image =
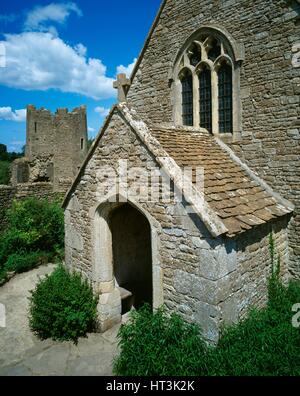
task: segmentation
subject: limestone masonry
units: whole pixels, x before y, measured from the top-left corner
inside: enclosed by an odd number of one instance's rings
[[[120,321],[124,313],[146,301],[155,308],[163,304],[171,311],[180,312],[186,320],[201,324],[205,337],[212,342],[217,342],[222,325],[235,322],[244,317],[251,306],[264,306],[267,296],[267,280],[274,266],[269,253],[269,237],[273,235],[283,281],[300,276],[300,142],[299,123],[300,63],[296,54],[300,41],[300,5],[295,0],[164,0],[130,79],[121,74],[114,86],[118,91],[119,104],[113,107],[65,199],[66,265],[80,272],[89,280],[100,297],[98,308],[100,330],[104,331]],[[165,181],[171,182],[170,199],[166,199]],[[203,186],[196,181],[199,169],[203,171]],[[155,169],[164,170],[155,178]],[[187,191],[183,188],[186,182],[191,186]],[[154,192],[158,194],[154,202],[152,198]]]
[[[224,138],[241,159],[255,171],[276,191],[294,203],[296,207],[289,229],[290,269],[294,276],[300,277],[300,143],[299,121],[300,113],[300,68],[292,66],[293,46],[300,43],[299,3],[295,0],[256,0],[252,1],[234,0],[222,0],[218,1],[208,0],[172,0],[164,2],[160,17],[156,24],[132,77],[132,85],[128,94],[128,101],[139,113],[142,118],[154,123],[173,123],[175,99],[172,94],[175,82],[173,74],[174,62],[183,45],[194,32],[204,27],[224,29],[234,40],[236,44],[241,44],[244,50],[243,60],[238,61],[235,67],[240,69],[238,96],[241,122],[236,131],[239,138]]]

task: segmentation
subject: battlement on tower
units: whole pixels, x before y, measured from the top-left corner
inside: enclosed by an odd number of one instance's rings
[[[27,138],[32,136],[36,138],[37,129],[39,129],[39,133],[38,138],[40,138],[42,133],[46,133],[55,134],[57,125],[63,122],[67,122],[70,127],[70,131],[76,124],[80,124],[75,128],[75,132],[80,131],[80,132],[84,129],[86,121],[86,106],[78,107],[70,111],[66,108],[58,108],[54,114],[51,111],[44,108],[43,107],[39,109],[32,105],[28,105],[27,108]],[[31,140],[27,141],[29,147],[31,142]]]

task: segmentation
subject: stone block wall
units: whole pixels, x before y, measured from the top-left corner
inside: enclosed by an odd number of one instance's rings
[[[236,254],[237,265],[234,271],[230,272],[226,280],[226,286],[219,284],[223,294],[222,299],[219,303],[223,313],[222,320],[225,324],[235,322],[246,316],[250,308],[255,306],[261,308],[266,304],[268,292],[267,287],[267,282],[273,272],[270,250],[270,243],[269,238],[272,231],[275,249],[274,268],[280,259],[280,275],[281,279],[285,284],[290,279],[289,268],[289,255],[287,229],[288,217],[274,222],[254,228],[254,229],[235,238],[234,242]]]
[[[167,0],[159,21],[145,51],[144,56],[134,77],[128,96],[129,103],[138,111],[140,117],[155,124],[167,123],[171,125],[174,121],[172,117],[174,102],[170,77],[177,53],[189,37],[204,24],[213,24],[225,28],[235,39],[243,44],[245,49],[245,59],[241,65],[240,94],[242,105],[242,128],[240,141],[229,142],[240,158],[244,161],[255,171],[276,191],[296,205],[295,215],[291,223],[289,235],[290,257],[290,271],[295,277],[300,277],[300,182],[300,167],[299,163],[300,149],[300,131],[299,127],[300,109],[300,69],[292,65],[292,46],[300,42],[300,25],[299,21],[300,5],[296,0],[280,0],[276,1],[262,0],[249,1],[245,0]]]
[[[256,245],[251,234],[248,239],[245,233],[238,239],[217,238],[213,239],[198,216],[188,213],[176,198],[168,202],[159,201],[151,202],[147,193],[138,200],[138,209],[147,216],[152,229],[153,275],[154,307],[164,303],[168,310],[178,312],[188,321],[197,322],[202,325],[205,337],[214,342],[218,339],[220,326],[224,322],[231,322],[243,315],[242,298],[246,299],[249,305],[260,303],[256,298],[258,291],[264,293],[260,300],[266,300],[266,280],[269,266],[268,253],[269,244],[268,237],[269,230],[261,229],[262,239]],[[107,175],[119,172],[119,160],[127,160],[127,167],[129,171],[135,166],[149,171],[157,167],[156,161],[130,128],[116,113],[110,123],[92,157],[86,166],[65,212],[66,242],[66,264],[71,268],[79,271],[92,282],[95,289],[101,293],[100,303],[101,319],[112,323],[120,317],[117,292],[114,286],[112,265],[106,267],[106,257],[113,261],[109,249],[109,236],[104,227],[105,220],[97,221],[97,212],[100,204],[119,191]],[[276,238],[283,253],[283,267],[286,268],[287,240],[283,232],[276,229]],[[134,180],[129,180],[128,186],[130,190],[134,188]],[[159,190],[162,186],[158,183],[151,187]],[[147,186],[147,177],[143,183]],[[253,234],[259,235],[256,229]]]

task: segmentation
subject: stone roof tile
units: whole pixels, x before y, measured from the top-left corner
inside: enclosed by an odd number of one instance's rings
[[[204,168],[204,193],[207,201],[221,219],[228,230],[228,235],[231,236],[241,233],[254,227],[265,223],[277,217],[283,216],[292,211],[278,203],[274,197],[267,191],[263,187],[257,180],[253,180],[242,167],[239,163],[235,162],[230,156],[217,142],[213,136],[204,131],[201,132],[183,129],[152,127],[151,130],[152,135],[157,139],[164,149],[176,162],[181,167],[189,167],[193,168],[192,180],[196,184],[196,168]]]

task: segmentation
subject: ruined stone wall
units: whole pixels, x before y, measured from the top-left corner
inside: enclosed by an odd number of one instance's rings
[[[54,116],[50,111],[43,109],[37,109],[33,106],[27,106],[27,129],[26,156],[30,163],[30,174],[29,181],[31,182],[48,180],[54,183],[54,189],[61,192],[65,191],[65,184],[70,185],[82,163],[87,152],[87,130],[86,111],[85,107],[76,108],[71,113],[66,109],[58,109]]]
[[[220,325],[229,316],[221,311],[236,310],[239,298],[247,297],[248,290],[238,293],[243,286],[232,288],[232,282],[243,282],[245,278],[237,280],[238,274],[251,273],[253,288],[257,282],[266,285],[266,276],[259,278],[267,266],[268,238],[266,233],[258,246],[249,238],[244,246],[234,240],[220,238],[212,239],[209,233],[198,216],[192,214],[188,215],[185,209],[177,200],[169,202],[158,201],[152,202],[147,194],[137,202],[142,210],[149,215],[153,234],[152,240],[155,247],[153,257],[153,274],[160,274],[154,277],[154,293],[162,294],[161,301],[171,311],[180,312],[187,321],[201,323],[205,337],[212,341],[217,341]],[[96,284],[95,273],[107,273],[104,264],[104,258],[109,248],[104,231],[98,223],[99,230],[95,229],[95,214],[100,203],[104,201],[106,196],[117,193],[115,186],[107,177],[110,168],[118,173],[119,160],[128,160],[127,164],[128,170],[138,167],[149,171],[157,166],[155,160],[127,125],[115,114],[112,120],[93,156],[88,163],[65,212],[66,240],[66,262],[68,266],[79,271]],[[98,246],[97,231],[105,241],[105,250]],[[95,258],[97,254],[101,259],[100,264],[101,268],[95,268]],[[229,304],[235,303],[229,299],[236,291],[235,307]],[[135,183],[129,179],[129,191]],[[159,189],[159,183],[151,188]],[[254,258],[253,251],[259,251]],[[251,297],[251,302],[256,303],[255,299]],[[143,185],[147,186],[147,178]],[[110,310],[116,309],[109,305]],[[109,304],[107,298],[104,303]]]
[[[51,183],[39,182],[41,183],[33,183],[35,184],[28,183],[17,185],[15,197],[17,199],[25,199],[31,197],[35,197],[39,199],[47,199],[50,201],[56,197],[61,197],[62,199],[62,195],[54,192]]]
[[[215,24],[226,29],[236,41],[241,41],[245,48],[245,59],[241,66],[240,94],[242,103],[242,135],[240,141],[230,143],[239,156],[243,160],[277,191],[296,205],[295,216],[290,226],[289,240],[290,250],[290,269],[294,276],[300,276],[300,165],[300,134],[299,130],[300,102],[300,69],[292,66],[292,45],[300,42],[299,4],[294,0],[278,0],[274,1],[264,0],[168,0],[147,48],[128,95],[129,103],[133,105],[141,117],[153,123],[173,123],[172,115],[174,100],[172,96],[172,87],[169,80],[177,53],[191,34],[205,24]]]

